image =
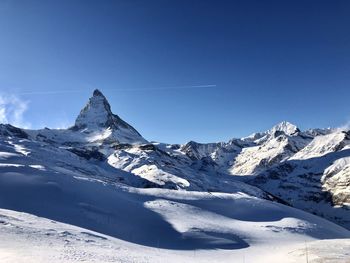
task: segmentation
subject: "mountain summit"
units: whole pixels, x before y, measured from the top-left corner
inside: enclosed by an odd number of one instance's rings
[[[139,142],[143,143],[147,141],[129,124],[120,118],[119,116],[112,113],[110,104],[106,98],[100,90],[96,89],[86,105],[81,111],[77,118],[76,117],[75,125],[71,128],[72,130],[81,131],[85,133],[102,132],[107,132],[117,141],[121,143],[132,143]]]
[[[273,127],[268,132],[268,133],[273,134],[277,131],[279,132],[283,132],[287,135],[291,136],[296,134],[301,131],[299,129],[296,125],[295,125],[291,123],[286,121],[281,121],[283,122],[279,123]]]

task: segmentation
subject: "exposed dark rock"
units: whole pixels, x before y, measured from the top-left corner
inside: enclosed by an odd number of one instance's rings
[[[9,124],[0,124],[0,135],[5,136],[11,136],[24,139],[28,139],[28,134],[26,133],[21,129],[13,126]]]
[[[111,147],[115,149],[115,150],[119,150],[132,148],[132,145],[130,144],[113,144]]]
[[[83,158],[88,160],[93,159],[97,160],[102,161],[106,160],[106,157],[100,152],[96,149],[77,148],[76,148],[70,148],[67,150]]]
[[[157,150],[156,146],[152,144],[144,144],[146,145],[141,145],[138,147],[142,150],[146,150],[153,151]]]

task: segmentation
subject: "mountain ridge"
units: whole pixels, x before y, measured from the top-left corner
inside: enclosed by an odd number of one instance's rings
[[[81,111],[73,127],[57,130],[53,129],[27,130],[14,127],[10,125],[0,125],[0,133],[5,149],[15,148],[8,156],[29,152],[16,161],[25,163],[33,156],[42,166],[53,165],[55,171],[84,174],[96,178],[107,178],[130,186],[146,188],[153,187],[194,191],[234,192],[240,190],[248,194],[271,200],[281,200],[295,207],[320,215],[344,226],[350,228],[349,202],[350,198],[349,154],[350,144],[348,130],[316,129],[302,131],[295,125],[285,121],[277,124],[267,131],[257,133],[247,137],[231,139],[227,142],[211,143],[199,143],[192,141],[182,145],[150,142],[143,138],[137,130],[113,113],[107,100],[100,90],[95,90],[85,107]],[[52,160],[46,164],[40,159],[45,157],[38,150],[45,146],[60,162]]]

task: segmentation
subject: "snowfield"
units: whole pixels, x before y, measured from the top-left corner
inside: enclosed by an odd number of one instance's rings
[[[157,189],[141,189],[94,179],[87,177],[73,177],[69,174],[57,173],[52,174],[46,170],[12,166],[6,168],[12,171],[0,174],[0,206],[11,210],[0,210],[0,262],[164,262],[164,257],[170,262],[255,262],[277,262],[283,258],[284,262],[295,262],[304,257],[303,250],[305,243],[310,244],[317,240],[342,238],[341,245],[349,245],[350,231],[318,217],[284,205],[240,192],[231,193],[202,192],[179,190]],[[337,251],[335,258],[347,256],[346,251]],[[24,213],[18,213],[13,210],[22,211],[40,216],[38,217]],[[315,251],[320,248],[316,246]]]
[[[202,204],[198,206],[189,205],[179,201],[177,196],[177,201],[170,201],[163,199],[158,199],[145,203],[145,207],[155,211],[164,217],[164,222],[170,223],[169,230],[160,234],[155,228],[154,233],[145,230],[150,226],[146,223],[140,223],[144,227],[130,231],[130,235],[144,234],[149,239],[158,241],[152,245],[138,244],[133,239],[125,240],[71,225],[24,213],[0,209],[0,262],[8,263],[43,262],[164,262],[165,257],[168,262],[305,262],[307,256],[310,262],[349,262],[350,252],[350,239],[333,239],[317,240],[325,236],[336,238],[350,237],[349,232],[323,220],[296,210],[276,204],[266,204],[268,215],[275,209],[280,212],[279,219],[266,215],[260,218],[248,217],[254,213],[248,205],[246,209],[238,208],[238,214],[233,212],[223,213],[228,202],[237,202],[240,206],[245,205],[241,198],[233,195],[219,195],[219,200],[215,197],[209,197],[204,193],[184,194],[184,200]],[[172,238],[171,247],[163,246],[162,235],[168,235]],[[115,222],[115,228],[121,227],[126,222]],[[253,204],[251,206],[257,206],[258,210],[265,209],[262,205]],[[214,202],[217,206],[208,205],[207,201]],[[206,210],[200,207],[207,207],[215,212]],[[167,195],[164,192],[154,194]],[[277,221],[260,221],[269,219]],[[175,230],[179,235],[173,235]],[[140,219],[145,215],[139,214]],[[236,210],[233,205],[231,210]]]
[[[56,130],[24,130],[8,125],[0,125],[0,262],[189,262],[350,262],[350,231],[337,224],[348,227],[350,220],[349,206],[350,194],[349,181],[350,131],[319,129],[302,132],[294,125],[284,122],[265,132],[257,133],[243,139],[233,139],[226,143],[203,144],[192,142],[182,145],[147,142],[135,129],[112,112],[109,103],[100,91],[96,90],[77,118],[75,125],[68,129]],[[336,223],[298,209],[306,210],[330,219]]]

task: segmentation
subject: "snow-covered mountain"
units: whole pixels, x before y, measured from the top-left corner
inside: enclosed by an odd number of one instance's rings
[[[217,172],[230,174],[250,185],[254,185],[293,206],[319,215],[350,228],[350,184],[349,163],[350,152],[349,147],[350,130],[336,129],[314,129],[302,131],[293,124],[283,121],[265,132],[260,132],[244,138],[231,140],[236,142],[237,147],[232,151],[227,150],[227,144],[223,143],[216,144],[217,148],[197,156],[193,152],[183,151],[189,156],[194,156],[198,159],[204,160],[208,157],[212,161],[211,165]],[[211,158],[217,152],[225,152],[219,159]],[[213,144],[201,145],[204,150]]]
[[[92,97],[89,100],[76,119],[74,126],[68,129],[57,129],[55,130],[47,129],[33,131],[27,130],[25,131],[29,136],[33,140],[46,142],[69,146],[70,145],[96,146],[126,143],[129,144],[136,144],[147,143],[147,141],[129,124],[122,120],[119,116],[112,113],[110,104],[105,97],[99,90],[95,90]]]
[[[350,182],[348,166],[348,159],[350,155],[350,142],[349,131],[335,130],[328,134],[316,136],[313,140],[302,149],[289,158],[273,166],[267,168],[249,182],[281,198],[285,201],[294,206],[322,216],[350,228]]]
[[[303,256],[303,243],[322,239],[350,238],[350,232],[342,227],[294,208],[299,208],[324,217],[350,229],[350,131],[334,129],[318,129],[302,131],[291,123],[283,122],[264,132],[259,132],[244,138],[235,138],[227,142],[203,144],[191,141],[183,145],[149,142],[133,127],[111,111],[111,107],[104,95],[96,89],[86,106],[82,109],[73,126],[67,129],[53,129],[29,130],[17,128],[7,124],[0,125],[0,208],[9,210],[0,210],[0,233],[7,238],[0,240],[0,261],[5,262],[7,252],[26,249],[12,240],[24,239],[32,246],[39,240],[39,250],[49,243],[55,244],[56,254],[42,255],[42,262],[77,261],[94,254],[97,262],[155,262],[168,255],[175,262],[191,262],[194,251],[201,249],[195,261],[208,262],[213,257],[222,262],[244,257],[245,262],[276,262],[294,250],[296,262]],[[79,257],[72,258],[61,256],[66,246]],[[119,255],[112,257],[105,256],[112,247],[121,249]],[[327,246],[327,241],[317,241],[314,246],[316,251]],[[15,253],[8,256],[9,262],[21,262]],[[349,242],[332,240],[330,244],[345,244]],[[26,212],[40,217],[36,218],[27,214],[19,214],[13,211]],[[347,257],[345,253],[337,252],[338,258]],[[277,254],[269,251],[274,247],[279,249]],[[139,252],[130,258],[130,250]],[[39,239],[32,238],[33,233],[37,233]],[[41,227],[33,221],[39,222],[46,227]],[[56,221],[68,224],[62,225]],[[24,258],[30,258],[27,253]]]
[[[266,132],[261,134],[261,137],[253,141],[254,145],[251,147],[245,147],[235,160],[230,171],[232,174],[241,175],[250,175],[257,174],[265,169],[283,161],[289,158],[302,149],[310,142],[311,138],[302,135],[297,127],[287,122],[282,122]]]
[[[97,139],[111,143],[115,142],[120,143],[128,143],[132,144],[139,143],[146,143],[147,141],[130,125],[124,121],[118,116],[112,113],[110,105],[106,98],[99,90],[95,90],[92,96],[86,106],[81,111],[75,122],[75,125],[70,129],[74,131],[79,131],[82,133],[90,135],[89,138],[93,138],[93,142]]]

